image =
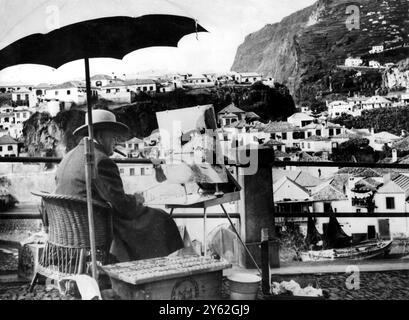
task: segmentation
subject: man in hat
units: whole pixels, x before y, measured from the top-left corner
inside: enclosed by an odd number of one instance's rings
[[[144,206],[132,195],[125,194],[118,167],[109,157],[113,154],[116,142],[119,137],[124,137],[128,132],[129,128],[124,124],[117,122],[114,114],[104,110],[93,110],[93,117],[95,161],[96,176],[93,182],[92,189],[93,199],[110,203],[113,209],[113,241],[111,247],[111,254],[120,262],[166,256],[184,247],[179,231],[174,221],[165,211]],[[66,154],[59,166],[56,175],[56,181],[57,185],[55,193],[60,194],[86,197],[85,164],[84,140],[81,140],[78,146]],[[74,135],[82,137],[87,135],[87,123],[74,131]]]

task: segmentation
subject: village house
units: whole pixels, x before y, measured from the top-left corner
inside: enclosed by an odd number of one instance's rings
[[[3,130],[9,130],[10,126],[15,122],[13,108],[9,106],[5,105],[5,106],[0,107],[0,129]]]
[[[135,137],[131,139],[124,142],[124,149],[128,157],[132,158],[135,157],[139,157],[144,148],[144,141]]]
[[[329,118],[335,118],[340,116],[343,114],[349,114],[353,115],[356,107],[347,102],[339,100],[335,101],[331,101],[329,104],[327,100],[326,102],[328,110],[328,114]]]
[[[374,68],[380,68],[382,67],[380,63],[379,62],[374,60],[370,60],[369,63],[369,67]]]
[[[274,139],[284,142],[287,148],[299,148],[301,140],[306,138],[305,129],[296,126],[287,122],[280,121],[282,122],[269,122],[266,126],[264,130],[264,134],[270,135],[269,139]]]
[[[392,102],[384,97],[377,95],[371,97],[362,103],[363,109],[366,110],[371,110],[379,108],[385,108],[390,107],[392,106]]]
[[[245,120],[246,115],[245,111],[235,106],[233,102],[231,104],[227,106],[220,111],[218,113],[218,118],[219,124],[223,127],[240,120]]]
[[[37,103],[40,103],[44,101],[45,99],[47,90],[51,89],[54,86],[46,83],[41,83],[37,85],[33,88],[37,99]]]
[[[262,81],[263,84],[273,88],[275,87],[275,79],[272,77],[266,77],[268,78],[263,78]]]
[[[36,106],[37,102],[37,98],[34,91],[27,88],[23,87],[19,89],[12,92],[12,100],[13,106],[26,106],[32,108]]]
[[[133,92],[138,94],[138,93],[142,92],[150,94],[156,93],[157,91],[157,85],[155,81],[151,79],[131,79],[129,80],[125,80],[125,84],[127,88],[128,89]]]
[[[358,58],[348,57],[345,61],[344,65],[347,67],[357,67],[362,65],[363,61],[361,58]]]
[[[305,152],[313,152],[313,153],[322,151],[332,153],[332,142],[330,138],[319,136],[314,135],[302,140],[301,139],[300,146],[301,150]]]
[[[92,88],[93,87],[103,87],[111,83],[114,79],[114,78],[108,75],[102,74],[97,74],[99,75],[95,75],[90,78]]]
[[[0,157],[19,157],[18,142],[8,135],[5,135],[0,137]]]
[[[131,103],[132,101],[132,93],[123,80],[116,80],[100,87],[99,96],[100,98],[111,101],[117,103]]]
[[[309,124],[314,122],[315,120],[315,118],[304,113],[294,113],[294,114],[287,118],[287,122],[295,126],[299,127],[303,127],[308,125]]]
[[[274,202],[277,212],[312,212],[313,208],[313,202],[307,189],[289,178],[285,174],[283,176],[273,182]]]
[[[409,206],[408,200],[409,192],[409,177],[403,174],[386,174],[384,177],[383,185],[378,189],[374,196],[376,208],[375,212],[408,212]],[[387,219],[378,219],[378,229],[385,238],[392,237],[409,236],[409,224],[407,218],[389,218]]]
[[[80,105],[85,104],[87,100],[86,93],[86,88],[85,83],[78,81],[70,81],[52,87],[46,91],[45,96],[45,100],[49,101],[54,100],[70,104],[73,103]],[[98,97],[98,89],[94,87],[92,89],[92,97]]]
[[[390,133],[385,131],[381,131],[383,132],[374,133],[370,136],[368,138],[369,142],[369,146],[370,146],[376,151],[383,151],[385,147],[385,146],[392,147],[393,143],[397,141],[401,140],[401,137]]]
[[[23,123],[29,119],[31,115],[31,112],[29,108],[28,107],[20,106],[15,108],[14,107],[13,113],[14,111],[14,119],[16,124]]]
[[[236,81],[241,84],[252,84],[259,81],[262,81],[262,77],[260,74],[253,72],[249,72],[245,73],[237,73],[235,76],[235,81]]]
[[[376,53],[380,53],[384,51],[384,46],[382,45],[375,45],[377,46],[372,46],[372,49],[369,50],[369,53],[372,54]]]
[[[183,87],[190,88],[210,87],[216,86],[215,85],[215,80],[209,78],[204,75],[192,75],[187,78],[187,79],[182,81],[182,83]]]

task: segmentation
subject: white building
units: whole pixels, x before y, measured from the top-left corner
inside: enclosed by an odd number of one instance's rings
[[[306,126],[309,124],[314,122],[315,118],[307,114],[299,112],[300,113],[295,113],[289,117],[287,118],[287,122],[295,126],[302,127]]]
[[[74,103],[78,105],[85,104],[87,100],[86,91],[86,87],[85,83],[78,81],[70,81],[52,87],[46,91],[45,96],[45,100],[57,100],[63,102],[70,103]],[[93,97],[98,97],[98,89],[94,87],[91,88]]]
[[[157,85],[155,81],[151,79],[131,79],[129,80],[125,80],[125,84],[127,88],[128,89],[133,92],[138,93],[142,92],[150,94],[157,92]]]
[[[182,82],[183,87],[191,88],[206,87],[212,87],[216,84],[215,83],[214,79],[209,78],[204,75],[192,75]]]
[[[347,57],[349,58],[345,59],[345,66],[350,67],[357,67],[362,65],[363,61],[361,58],[357,58]]]
[[[19,153],[18,148],[18,142],[12,138],[8,135],[5,135],[0,137],[0,157],[18,157]]]
[[[31,111],[26,107],[25,107],[19,106],[21,107],[16,107],[14,110],[14,122],[17,124],[22,123],[26,121],[30,118],[31,114]]]
[[[93,87],[102,87],[107,85],[114,81],[114,78],[108,75],[102,74],[97,74],[99,75],[95,75],[90,78],[92,88]]]
[[[332,142],[330,138],[328,138],[320,136],[316,136],[314,135],[302,140],[301,139],[300,147],[302,151],[307,152],[320,152],[324,151],[325,152],[332,153]]]
[[[132,95],[131,91],[127,86],[124,81],[120,80],[116,80],[109,83],[101,87],[100,88],[99,93],[99,97],[106,100],[112,101],[116,103],[131,103],[132,99]]]
[[[378,61],[372,60],[370,61],[369,62],[369,67],[374,68],[380,68],[382,67],[380,63]]]
[[[124,142],[125,148],[124,147],[126,154],[127,152],[128,157],[136,157],[140,156],[141,152],[143,152],[144,148],[144,141],[135,137],[131,139]]]
[[[340,116],[343,114],[352,114],[353,110],[353,106],[349,103],[344,101],[338,100],[337,101],[333,101],[329,103],[327,102],[328,114],[330,118],[335,118]]]
[[[12,97],[13,105],[18,106],[26,106],[32,108],[36,106],[37,102],[37,98],[35,92],[27,88],[23,87],[19,89],[12,92]]]
[[[266,77],[268,78],[263,78],[262,81],[263,84],[274,88],[275,86],[275,79],[272,77]]]
[[[377,95],[371,97],[362,103],[363,109],[366,110],[371,110],[375,109],[382,108],[392,107],[392,102],[389,100],[381,96]]]
[[[370,146],[376,151],[383,151],[384,146],[387,145],[388,147],[392,147],[392,144],[397,141],[402,139],[402,138],[391,133],[384,131],[382,132],[375,133],[368,137],[369,142],[369,146]]]
[[[253,72],[249,72],[245,73],[237,73],[234,80],[241,84],[252,84],[258,81],[262,81],[262,77],[260,74]]]
[[[372,49],[370,50],[369,51],[370,54],[379,53],[383,52],[384,50],[384,46],[382,45],[378,45],[376,46],[372,46]]]

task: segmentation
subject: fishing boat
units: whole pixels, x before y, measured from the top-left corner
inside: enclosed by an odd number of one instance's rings
[[[312,219],[309,217],[308,224],[308,228],[306,242],[314,249],[299,253],[301,261],[326,261],[346,259],[353,260],[358,260],[369,259],[387,255],[391,248],[393,240],[382,240],[376,239],[363,241],[356,244],[352,244],[352,238],[345,233],[335,217],[331,217],[329,223],[325,229],[324,227],[324,234],[322,235],[318,232]],[[316,244],[321,242],[322,246],[317,246]]]

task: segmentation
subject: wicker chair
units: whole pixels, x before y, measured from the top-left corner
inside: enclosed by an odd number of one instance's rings
[[[56,280],[77,274],[87,273],[87,264],[90,260],[90,248],[89,227],[86,198],[40,192],[31,193],[42,198],[42,205],[45,212],[45,217],[48,222],[48,239],[32,280],[29,290],[32,291],[40,275]],[[107,204],[93,200],[95,236],[95,242],[97,250],[97,259],[100,264],[104,264],[109,263],[109,250],[112,239],[112,223],[111,208]]]

